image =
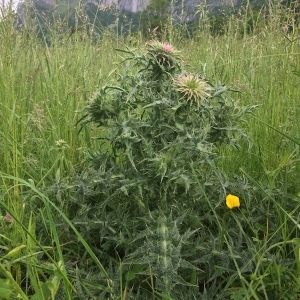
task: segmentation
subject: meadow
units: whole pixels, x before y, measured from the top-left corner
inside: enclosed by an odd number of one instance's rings
[[[168,26],[161,36],[144,37],[136,33],[120,36],[112,29],[105,30],[101,37],[92,37],[83,30],[70,34],[54,30],[46,42],[34,33],[38,24],[30,19],[23,29],[16,29],[12,15],[8,14],[0,23],[0,132],[1,136],[0,189],[0,299],[234,299],[298,299],[300,295],[300,241],[299,237],[300,175],[299,151],[300,113],[300,47],[299,30],[293,9],[284,11],[270,5],[267,18],[263,10],[255,18],[249,33],[247,15],[230,17],[223,34],[213,36],[204,22],[194,34],[187,35],[185,27]],[[238,197],[238,202],[225,203],[229,195]],[[184,106],[181,101],[186,95],[188,104]],[[197,77],[179,77],[183,74],[192,74]],[[206,90],[199,88],[204,81]],[[171,89],[174,81],[178,89]]]

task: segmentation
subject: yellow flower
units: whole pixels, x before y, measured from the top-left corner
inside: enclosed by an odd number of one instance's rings
[[[226,201],[226,205],[231,209],[235,207],[240,207],[240,202],[239,197],[238,197],[234,195],[229,194],[228,196],[227,194]]]

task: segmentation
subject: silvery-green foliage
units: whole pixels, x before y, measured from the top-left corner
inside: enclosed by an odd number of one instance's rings
[[[217,207],[223,198],[228,182],[225,175],[215,167],[215,162],[219,158],[218,149],[220,145],[225,144],[236,146],[241,137],[245,137],[245,133],[236,126],[252,108],[240,107],[237,101],[230,97],[228,89],[219,85],[215,86],[199,74],[190,74],[184,70],[178,55],[170,45],[152,41],[148,50],[140,53],[129,49],[120,51],[125,56],[114,72],[114,81],[99,88],[90,99],[80,123],[82,127],[90,123],[98,127],[95,142],[99,145],[98,150],[90,154],[91,169],[83,172],[75,185],[82,201],[74,201],[72,211],[84,211],[83,215],[75,214],[74,223],[83,220],[81,231],[94,247],[99,248],[108,256],[121,259],[126,263],[122,272],[132,275],[125,276],[126,284],[133,287],[147,282],[149,289],[153,277],[153,289],[166,295],[180,299],[182,289],[191,288],[191,300],[200,291],[194,290],[197,279],[191,280],[191,274],[207,274],[198,268],[197,257],[200,253],[197,244],[207,240],[207,231],[200,233],[196,232],[198,225],[212,227],[208,230],[216,230],[210,207],[203,196],[203,191],[209,197],[213,206]],[[191,242],[195,243],[194,251],[187,251],[185,245]],[[199,189],[199,184],[203,185],[203,189]],[[137,265],[140,269],[134,272]],[[116,289],[120,286],[115,282]]]
[[[100,87],[89,101],[85,115],[80,122],[82,126],[88,123],[95,123],[99,128],[99,150],[91,156],[94,168],[99,169],[102,178],[99,182],[98,189],[102,191],[104,198],[110,197],[110,201],[127,202],[143,211],[151,210],[159,208],[165,210],[179,200],[185,203],[192,203],[200,201],[197,197],[195,191],[195,181],[191,166],[198,171],[200,182],[204,182],[207,174],[218,157],[218,145],[224,143],[235,144],[245,134],[235,126],[250,108],[240,108],[238,103],[227,94],[228,90],[223,86],[214,86],[199,75],[196,76],[207,86],[206,98],[200,96],[192,101],[186,96],[193,87],[183,85],[179,90],[176,79],[178,75],[186,74],[176,54],[172,58],[172,52],[166,54],[158,47],[158,52],[153,51],[153,47],[144,53],[139,54],[131,50],[122,50],[127,56],[118,66],[117,82]],[[156,47],[165,45],[156,42],[151,44]],[[197,88],[195,93],[197,97]]]
[[[143,273],[147,274],[151,273],[156,278],[155,285],[157,289],[169,295],[176,285],[193,286],[179,275],[179,269],[197,270],[200,270],[182,257],[182,249],[183,245],[188,244],[190,237],[196,232],[187,230],[182,235],[179,230],[179,226],[184,218],[184,214],[175,220],[172,215],[166,216],[160,211],[156,211],[149,214],[147,220],[145,220],[146,226],[145,230],[141,231],[134,242],[140,242],[141,246],[128,256],[125,263],[134,264],[139,264],[144,265],[146,269]]]

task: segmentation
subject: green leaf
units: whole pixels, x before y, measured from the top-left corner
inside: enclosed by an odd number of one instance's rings
[[[13,299],[12,296],[13,290],[13,286],[11,285],[10,284],[8,280],[0,279],[0,299],[3,300],[9,300]]]
[[[1,260],[9,258],[14,258],[20,255],[21,251],[25,248],[26,248],[26,245],[20,245],[18,246],[12,250],[3,257],[2,256]]]

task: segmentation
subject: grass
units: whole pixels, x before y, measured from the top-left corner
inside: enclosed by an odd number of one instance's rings
[[[172,299],[170,290],[164,293],[154,290],[159,271],[136,260],[136,264],[128,265],[119,257],[109,256],[102,247],[98,248],[87,243],[87,237],[74,224],[64,210],[71,206],[74,199],[67,192],[73,188],[73,177],[87,169],[86,154],[97,148],[97,129],[92,126],[79,133],[78,123],[88,100],[98,87],[117,77],[116,64],[120,59],[114,49],[132,45],[136,48],[142,48],[145,42],[141,36],[118,37],[108,29],[101,38],[92,39],[82,31],[70,35],[52,33],[50,45],[35,36],[31,20],[23,30],[15,30],[12,17],[0,22],[0,133],[2,141],[0,148],[1,159],[0,204],[0,299],[55,299],[61,295],[67,299],[104,299],[109,294],[112,299],[142,299],[146,290],[150,299]],[[189,295],[196,295],[200,291],[203,299],[291,299],[300,293],[299,216],[299,139],[300,125],[299,86],[300,52],[297,26],[290,33],[283,28],[290,15],[284,15],[273,6],[272,14],[267,21],[261,13],[251,34],[244,34],[245,19],[232,18],[224,35],[214,37],[206,30],[200,31],[192,37],[184,38],[172,27],[172,40],[191,70],[203,74],[213,82],[226,85],[240,92],[231,92],[234,98],[242,104],[257,105],[254,115],[249,115],[247,123],[243,124],[251,139],[251,147],[243,140],[239,149],[220,148],[222,158],[217,164],[233,181],[237,176],[244,179],[246,188],[241,189],[237,186],[232,190],[239,192],[242,203],[241,210],[220,212],[199,184],[204,201],[211,209],[211,221],[217,230],[195,250],[191,244],[185,245],[181,251],[203,253],[196,263],[205,271],[192,270],[190,275]],[[212,271],[206,269],[205,252],[214,252],[210,262],[218,267]],[[120,241],[125,237],[114,235],[114,220],[106,226],[113,239]],[[62,224],[75,234],[69,239],[58,230]],[[64,192],[48,195],[48,189],[54,185],[63,187]],[[197,220],[197,224],[206,230],[208,225]],[[220,264],[229,257],[233,264]],[[82,253],[77,244],[82,245],[85,255],[80,257]],[[187,295],[183,288],[181,297],[192,297]],[[80,269],[90,270],[90,277]],[[124,211],[124,223],[129,213]],[[247,257],[241,258],[240,253],[246,253]],[[241,240],[240,252],[236,248]],[[137,280],[135,290],[131,284]]]

